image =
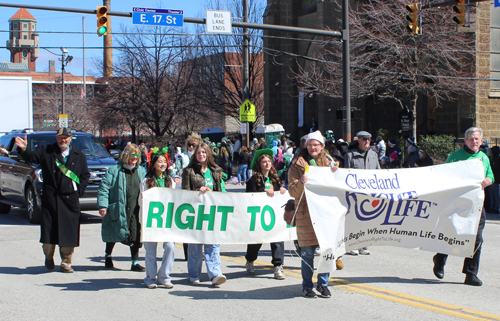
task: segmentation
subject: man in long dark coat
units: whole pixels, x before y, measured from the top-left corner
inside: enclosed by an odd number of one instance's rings
[[[80,229],[80,210],[79,197],[83,195],[87,186],[90,175],[85,154],[71,144],[72,136],[71,131],[66,128],[60,128],[56,134],[57,142],[51,145],[43,146],[34,152],[28,148],[26,138],[16,137],[16,144],[22,150],[21,157],[33,163],[40,164],[43,177],[43,189],[41,219],[41,236],[40,241],[43,245],[43,249],[45,256],[45,266],[51,270],[55,267],[53,258],[56,244],[59,245],[61,260],[61,272],[74,273],[71,266],[74,247],[79,247]]]

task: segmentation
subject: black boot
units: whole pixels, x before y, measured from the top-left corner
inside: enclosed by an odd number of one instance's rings
[[[444,265],[442,262],[438,262],[440,261],[437,256],[439,255],[437,253],[433,258],[434,265],[433,270],[435,276],[439,279],[443,279],[444,277]]]
[[[105,267],[108,268],[114,268],[114,264],[113,263],[112,258],[111,256],[107,256],[105,259]]]
[[[465,279],[464,284],[475,286],[482,286],[482,281],[475,275],[471,274],[467,273],[469,274],[466,274],[466,278]]]

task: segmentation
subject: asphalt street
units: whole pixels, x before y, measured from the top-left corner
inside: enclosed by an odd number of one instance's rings
[[[479,320],[500,320],[500,306],[498,302],[500,283],[499,265],[500,215],[489,215],[484,232],[484,242],[479,275],[484,284],[481,288],[463,285],[464,276],[461,272],[463,258],[449,257],[443,280],[435,279],[432,270],[432,257],[435,253],[395,247],[372,247],[369,256],[343,256],[345,268],[332,274],[330,279],[331,299],[305,299],[301,295],[300,261],[291,242],[285,244],[285,280],[274,280],[269,244],[263,245],[256,266],[256,275],[247,275],[245,271],[245,245],[222,245],[222,270],[229,280],[219,288],[211,286],[204,267],[200,286],[189,283],[181,244],[176,244],[176,259],[172,275],[173,289],[147,289],[143,281],[145,273],[130,271],[130,252],[126,246],[117,243],[113,255],[115,269],[104,269],[104,245],[100,235],[100,218],[96,211],[86,211],[82,217],[81,246],[76,249],[73,261],[74,274],[59,273],[59,256],[55,256],[56,268],[49,272],[44,266],[44,258],[39,240],[39,226],[29,224],[26,213],[16,208],[10,214],[0,215],[0,246],[2,253],[0,263],[0,320],[263,320],[277,319],[294,320],[416,320],[449,320],[456,319]],[[230,192],[242,192],[242,187],[230,186]],[[140,263],[144,265],[144,249],[140,249]]]

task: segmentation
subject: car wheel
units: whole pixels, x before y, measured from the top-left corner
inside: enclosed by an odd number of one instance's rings
[[[6,204],[2,203],[0,203],[0,214],[7,214],[9,213],[11,209],[11,205]]]
[[[40,223],[40,209],[37,203],[35,191],[33,186],[29,186],[26,192],[25,199],[29,222],[33,224],[37,224]]]

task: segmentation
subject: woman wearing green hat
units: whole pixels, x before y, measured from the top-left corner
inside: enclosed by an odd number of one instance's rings
[[[248,181],[246,187],[246,192],[266,192],[268,196],[273,197],[275,192],[279,191],[282,195],[287,191],[282,185],[278,175],[273,166],[273,151],[270,149],[262,149],[257,151],[256,151],[251,164],[251,168],[253,171],[253,175]],[[286,278],[283,272],[284,250],[284,242],[277,242],[275,243],[271,243],[272,263],[275,267],[274,274],[274,278],[282,280]],[[246,266],[246,270],[248,274],[255,274],[254,266],[254,262],[257,258],[260,249],[263,244],[249,244],[247,247],[247,252],[245,256],[247,261]]]

